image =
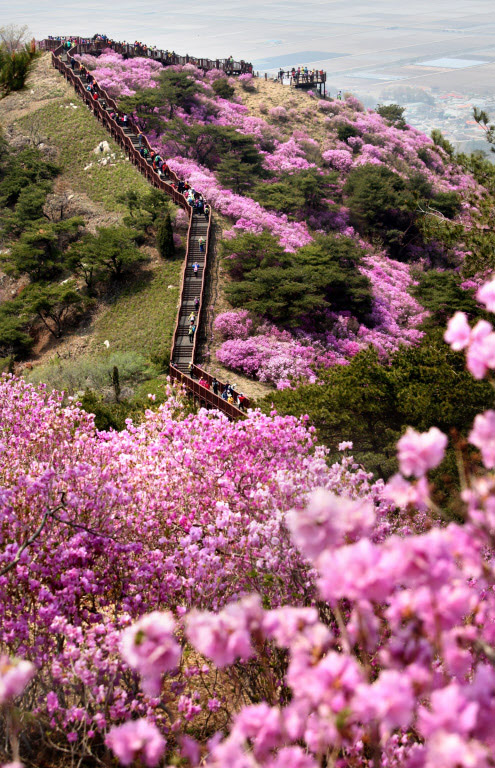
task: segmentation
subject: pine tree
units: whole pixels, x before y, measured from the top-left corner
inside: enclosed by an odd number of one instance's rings
[[[173,238],[173,232],[170,214],[168,212],[159,222],[157,230],[157,246],[161,256],[165,259],[172,259],[175,254],[175,246]]]

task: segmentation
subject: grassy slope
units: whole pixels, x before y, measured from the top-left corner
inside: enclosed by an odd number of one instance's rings
[[[100,349],[106,339],[110,342],[110,348],[117,351],[133,351],[142,353],[149,357],[164,359],[169,356],[172,333],[175,326],[178,295],[178,281],[181,264],[180,260],[158,265],[153,271],[153,275],[146,274],[124,287],[117,299],[95,322],[94,342]]]
[[[111,138],[109,134],[77,97],[58,99],[42,108],[32,115],[19,119],[19,129],[29,132],[33,123],[39,123],[48,144],[58,149],[58,160],[63,170],[62,178],[75,190],[86,194],[95,202],[102,203],[107,211],[122,210],[122,206],[116,200],[118,194],[127,189],[131,188],[138,192],[144,192],[149,188],[144,179],[124,155],[118,146]],[[116,163],[104,166],[98,164],[93,151],[101,141],[107,141],[116,157]],[[90,163],[94,163],[89,170],[84,170]]]
[[[68,187],[75,193],[92,202],[96,219],[112,223],[124,210],[115,197],[127,189],[145,193],[149,188],[142,176],[128,160],[122,158],[122,153],[110,136],[78,98],[72,89],[50,65],[50,57],[46,55],[39,60],[24,92],[13,94],[0,102],[0,123],[11,134],[29,136],[55,148],[62,171],[57,183]],[[85,345],[78,344],[78,331],[62,339],[59,344],[40,356],[40,362],[45,362],[55,351],[61,358],[98,354],[105,339],[110,341],[113,349],[140,352],[147,357],[167,355],[175,323],[181,267],[180,260],[165,264],[155,257],[136,279],[129,279],[109,304],[102,304],[95,313],[89,328],[84,330]],[[111,165],[96,165],[93,151],[102,140],[107,140],[118,161]],[[93,161],[93,166],[89,171],[83,169]]]

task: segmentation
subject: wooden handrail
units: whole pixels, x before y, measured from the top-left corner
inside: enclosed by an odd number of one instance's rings
[[[213,69],[220,69],[231,75],[235,75],[247,73],[253,73],[253,66],[250,62],[240,61],[235,61],[231,58],[210,60],[205,58],[198,58],[187,55],[181,56],[175,53],[139,45],[123,43],[111,40],[94,40],[86,38],[75,37],[56,40],[48,38],[40,42],[39,46],[45,50],[54,50],[60,48],[64,51],[70,52],[71,49],[65,49],[64,42],[69,39],[79,46],[84,47],[84,53],[93,50],[99,51],[109,48],[128,57],[142,57],[160,61],[164,66],[192,64],[197,67],[206,71]]]
[[[179,305],[179,310],[177,314],[176,322],[172,342],[170,359],[172,364],[174,361],[177,344],[181,311],[181,309],[184,303],[185,278],[187,267],[188,259],[191,243],[191,233],[193,217],[191,215],[189,219],[189,223],[187,237],[187,241],[186,255],[184,260],[181,278],[180,298]],[[192,349],[191,360],[194,360]],[[200,305],[201,303],[201,297],[200,299]],[[198,330],[198,324],[196,330]]]
[[[224,400],[221,396],[217,395],[211,390],[199,384],[199,382],[188,376],[171,364],[170,369],[172,377],[182,384],[196,397],[201,401],[211,405],[217,409],[225,413],[229,418],[236,419],[245,417],[246,414],[237,406]]]
[[[78,43],[68,50],[62,44],[52,50],[52,65],[64,75],[99,120],[111,133],[113,137],[127,152],[131,160],[146,177],[151,184],[163,190],[179,205],[185,210],[189,218],[186,253],[181,281],[179,312],[177,316],[173,337],[171,351],[170,376],[187,387],[191,393],[202,401],[222,411],[230,418],[238,418],[244,416],[243,412],[236,406],[224,400],[183,373],[174,364],[174,356],[176,352],[181,311],[184,302],[185,278],[189,254],[192,246],[193,209],[181,193],[163,180],[136,148],[121,126],[101,105],[100,98],[104,99],[114,112],[119,115],[118,106],[113,98],[93,80],[93,88],[98,94],[99,98],[95,100],[71,67],[61,60],[62,53],[66,52],[68,59],[73,59],[74,53],[80,53],[87,43]],[[197,315],[197,328],[191,352],[191,363],[202,376],[212,380],[211,376],[194,365],[197,348],[199,329],[203,311],[203,302],[211,227],[211,207],[210,209],[204,255],[204,263]],[[142,132],[131,118],[127,126],[137,132]],[[147,138],[142,134],[142,146],[146,146],[151,153],[151,147]],[[169,177],[178,183],[180,179],[174,172],[169,170]],[[246,398],[246,407],[250,403]]]
[[[197,365],[193,363],[191,373],[194,375],[191,378],[195,377],[199,379],[202,378],[206,380],[209,384],[211,386],[215,377]],[[222,392],[225,389],[226,383],[221,381],[217,379],[219,388]],[[244,405],[246,409],[250,408],[251,404],[249,398],[245,397],[245,401]],[[236,389],[232,387],[234,399],[238,397],[240,393]]]
[[[200,327],[203,313],[203,302],[206,274],[208,266],[208,253],[210,240],[211,220],[211,212],[210,214],[207,231],[205,246],[203,270],[200,289],[200,301],[197,313],[197,329]],[[196,332],[193,342],[192,360],[194,361],[196,358],[197,349],[199,334]]]

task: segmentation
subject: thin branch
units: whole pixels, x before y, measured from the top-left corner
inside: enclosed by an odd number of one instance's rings
[[[9,564],[0,570],[0,576],[4,575],[10,571],[18,564],[23,553],[41,534],[45,527],[49,519],[55,516],[56,512],[64,508],[65,492],[61,494],[62,501],[58,506],[53,509],[46,511],[39,526],[33,534],[24,542],[17,552],[13,561]]]
[[[58,522],[65,525],[78,529],[97,537],[102,538],[107,538],[113,541],[119,542],[116,538],[107,533],[99,532],[80,524],[75,523],[69,520],[64,520],[54,514],[54,519]],[[54,510],[55,512],[59,510]]]
[[[427,208],[418,203],[416,211],[424,215],[432,216],[446,223],[469,230],[476,227],[482,232],[495,232],[495,228],[489,227],[480,227],[475,223],[466,223],[456,222],[446,216],[436,209],[432,208],[428,202]]]

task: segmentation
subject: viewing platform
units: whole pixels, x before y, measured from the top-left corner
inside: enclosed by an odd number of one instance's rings
[[[308,70],[308,72],[300,70],[293,69],[287,70],[279,69],[278,78],[282,83],[289,83],[289,86],[305,90],[310,90],[314,88],[319,92],[321,96],[326,96],[326,85],[327,73],[322,70]]]

